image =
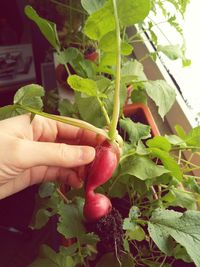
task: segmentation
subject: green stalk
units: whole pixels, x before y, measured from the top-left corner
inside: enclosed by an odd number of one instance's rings
[[[51,114],[46,113],[41,111],[36,110],[30,107],[25,106],[21,105],[16,105],[16,108],[20,108],[29,112],[33,114],[35,114],[41,116],[57,121],[74,126],[88,130],[96,133],[102,135],[108,139],[110,139],[109,138],[106,131],[102,129],[96,127],[84,121],[68,117],[63,117]]]
[[[107,125],[110,125],[110,119],[108,115],[107,111],[103,103],[99,97],[97,97],[97,99],[101,108],[103,114],[105,118]]]
[[[121,44],[120,29],[118,15],[117,9],[116,0],[113,0],[114,15],[115,19],[116,31],[117,45],[116,64],[116,78],[115,83],[114,102],[112,118],[109,130],[109,136],[112,141],[116,138],[116,132],[117,134],[116,128],[117,130],[117,125],[119,117],[120,109],[120,88],[121,68]]]

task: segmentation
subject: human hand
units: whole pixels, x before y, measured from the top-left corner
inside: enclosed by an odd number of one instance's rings
[[[58,180],[71,186],[77,188],[81,186],[83,177],[82,176],[84,166],[92,161],[95,156],[95,149],[91,146],[95,146],[103,141],[103,137],[99,136],[92,132],[42,117],[36,116],[30,124],[30,114],[26,114],[0,121],[0,199],[4,198],[34,184],[49,181]]]

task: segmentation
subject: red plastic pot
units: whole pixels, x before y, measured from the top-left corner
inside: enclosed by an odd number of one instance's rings
[[[125,117],[129,117],[135,122],[139,122],[150,126],[151,128],[151,132],[153,137],[159,135],[160,135],[160,133],[155,122],[151,112],[148,107],[144,104],[140,103],[135,103],[131,104],[125,105],[124,109],[124,113]]]

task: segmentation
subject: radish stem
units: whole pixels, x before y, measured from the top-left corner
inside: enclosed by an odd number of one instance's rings
[[[116,133],[117,125],[119,117],[120,107],[120,90],[121,62],[121,44],[120,29],[118,15],[117,9],[116,0],[113,0],[114,15],[115,19],[116,33],[117,44],[116,63],[116,78],[115,83],[114,102],[112,118],[109,130],[109,136],[112,141],[114,141],[116,137]]]
[[[51,114],[50,114],[40,111],[34,109],[26,106],[20,105],[16,105],[16,108],[20,108],[27,111],[32,113],[33,114],[34,114],[58,121],[63,123],[78,127],[94,132],[97,134],[98,134],[102,135],[108,139],[109,139],[107,132],[104,130],[96,127],[92,125],[91,124],[84,121],[68,117],[63,117]]]

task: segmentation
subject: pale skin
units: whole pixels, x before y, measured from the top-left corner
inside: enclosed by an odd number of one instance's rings
[[[20,191],[32,185],[48,181],[59,181],[73,187],[78,188],[83,184],[85,166],[94,160],[95,154],[95,146],[103,141],[103,137],[99,136],[92,132],[76,127],[65,124],[39,116],[36,116],[30,124],[30,114],[26,114],[0,121],[0,199],[1,199]]]

